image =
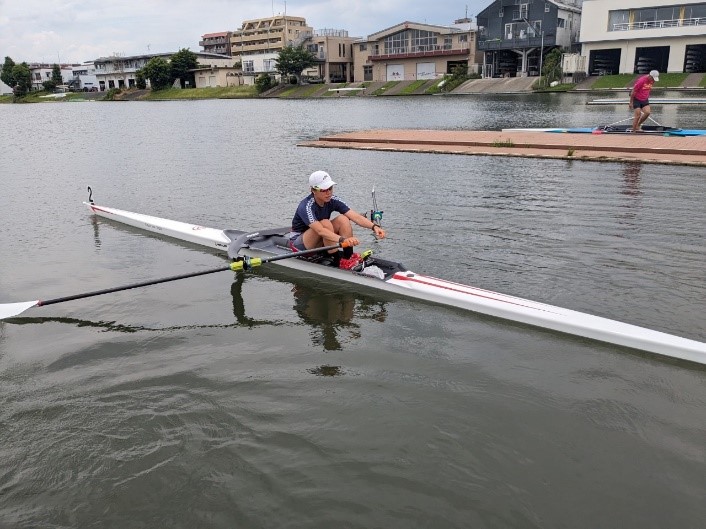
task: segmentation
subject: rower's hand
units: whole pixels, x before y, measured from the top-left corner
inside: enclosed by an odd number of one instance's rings
[[[340,242],[340,246],[344,248],[351,247],[355,246],[360,244],[360,241],[355,237],[349,237],[344,239],[344,240]]]
[[[375,236],[379,239],[384,239],[386,235],[386,233],[384,229],[383,229],[379,226],[375,225],[372,230]]]

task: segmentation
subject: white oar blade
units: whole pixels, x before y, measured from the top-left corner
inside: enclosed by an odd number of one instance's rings
[[[36,301],[31,301],[14,303],[4,304],[0,304],[0,320],[1,320],[17,316],[32,307],[36,306],[39,302],[39,300],[34,300]]]

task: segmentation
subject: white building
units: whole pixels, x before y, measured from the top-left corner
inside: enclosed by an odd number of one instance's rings
[[[73,83],[72,85],[73,89],[85,91],[89,91],[94,88],[98,90],[98,81],[96,75],[95,65],[92,61],[88,61],[79,66],[75,66],[72,71],[73,77]]]
[[[685,72],[689,73],[706,72],[706,2],[702,0],[602,0],[584,0],[580,37],[582,53],[587,59],[587,72],[591,75],[626,73],[646,73],[653,69],[663,72]]]
[[[112,88],[132,88],[136,86],[136,72],[147,64],[152,58],[161,57],[168,61],[176,52],[160,53],[132,56],[114,56],[95,59],[95,73],[100,91],[108,90]],[[217,67],[233,67],[234,60],[231,56],[201,52],[193,52],[200,66]]]
[[[44,90],[43,82],[51,80],[54,65],[45,63],[33,63],[29,65],[31,80],[31,90]],[[68,86],[73,78],[73,68],[81,65],[73,64],[60,64],[60,70],[62,78],[62,84]]]

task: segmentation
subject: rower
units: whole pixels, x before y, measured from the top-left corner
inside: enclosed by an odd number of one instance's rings
[[[386,234],[379,224],[354,211],[343,200],[332,193],[335,183],[326,171],[319,170],[312,173],[308,179],[310,194],[301,200],[292,219],[292,231],[290,235],[290,246],[293,250],[298,251],[345,242],[349,246],[344,248],[343,252],[333,251],[334,265],[342,269],[350,270],[362,262],[361,256],[353,251],[353,246],[358,245],[359,241],[353,234],[352,223],[372,231],[377,238],[382,239]],[[331,218],[334,212],[338,213],[337,217]]]

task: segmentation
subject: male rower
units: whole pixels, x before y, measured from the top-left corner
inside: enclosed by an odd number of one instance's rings
[[[632,127],[632,132],[642,132],[642,125],[650,115],[651,111],[649,101],[650,92],[655,82],[659,81],[659,72],[653,69],[649,74],[642,76],[636,81],[630,94],[629,108],[634,110],[634,117]]]
[[[295,250],[302,250],[342,243],[348,243],[341,254],[337,251],[332,251],[335,265],[342,269],[351,269],[360,263],[361,259],[359,253],[353,253],[353,246],[358,245],[359,241],[353,234],[351,222],[367,229],[371,229],[377,238],[385,238],[385,231],[377,224],[351,209],[348,205],[333,193],[333,187],[335,183],[327,172],[320,170],[312,173],[309,177],[310,194],[299,203],[292,221],[292,232],[290,236],[290,246]],[[340,215],[330,218],[335,211]]]

